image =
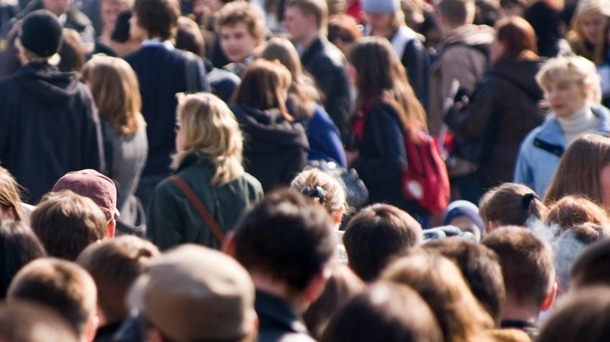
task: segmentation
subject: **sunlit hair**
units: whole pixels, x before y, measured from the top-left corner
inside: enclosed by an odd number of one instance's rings
[[[581,56],[562,56],[549,59],[542,67],[536,76],[537,81],[542,89],[547,92],[551,84],[565,84],[574,83],[580,86],[589,88],[588,99],[593,104],[601,104],[601,90],[600,79],[595,66],[592,62]]]
[[[172,168],[176,170],[185,157],[193,152],[201,157],[209,159],[214,165],[216,169],[215,174],[211,181],[212,185],[220,187],[234,181],[245,172],[242,165],[243,137],[236,119],[231,111],[225,103],[214,95],[205,93],[192,94],[180,96],[177,111],[177,117],[184,140],[183,150],[173,155]]]
[[[586,51],[586,38],[584,33],[583,24],[584,18],[592,15],[599,14],[603,15],[607,17],[610,15],[610,5],[607,4],[607,0],[579,0],[572,19],[569,35],[574,37],[574,43],[577,44],[577,50],[582,51]],[[600,42],[592,42],[595,44]],[[605,27],[609,23],[606,23]]]
[[[291,81],[291,76],[289,71],[279,62],[273,62],[261,59],[257,59],[246,67],[241,76],[242,80],[240,85],[232,97],[232,102],[239,104],[248,106],[261,111],[272,109],[279,109],[284,119],[288,121],[293,121],[293,117],[288,113],[285,102],[284,93],[290,87]]]
[[[504,62],[520,58],[531,60],[537,59],[537,49],[535,32],[531,25],[523,18],[515,16],[511,16],[499,20],[496,25],[496,40],[501,43],[504,49],[502,54],[495,63]]]
[[[556,201],[567,195],[577,195],[585,197],[599,204],[603,204],[603,191],[600,185],[600,172],[605,166],[610,165],[610,138],[597,134],[586,134],[575,140],[568,148],[561,158],[559,165],[545,196],[544,201],[547,205]]]
[[[23,211],[20,194],[20,186],[12,175],[4,168],[0,166],[0,206],[3,210],[7,211],[12,209],[14,212],[14,219],[18,221],[24,220],[26,217]]]
[[[140,116],[142,104],[137,76],[129,64],[124,59],[105,56],[95,56],[85,64],[82,71],[83,77],[88,84],[90,88],[101,118],[107,121],[112,128],[121,134],[129,136],[134,135],[144,123]]]
[[[323,190],[324,198],[319,201],[329,214],[333,214],[339,210],[344,209],[346,205],[346,194],[344,188],[336,179],[320,170],[315,168],[311,168],[301,172],[296,177],[292,182],[290,188],[300,192],[305,188],[308,187],[312,188],[319,187]]]
[[[393,105],[399,116],[404,131],[410,133],[413,140],[417,140],[416,135],[417,129],[427,131],[426,114],[409,83],[405,69],[396,55],[391,45],[386,38],[376,37],[366,37],[358,41],[354,46],[350,55],[350,60],[357,73],[357,79],[356,86],[358,91],[357,108],[362,108],[367,101],[378,97],[382,100]]]
[[[587,223],[602,225],[610,227],[610,219],[606,211],[601,205],[597,204],[586,198],[573,195],[563,196],[559,201],[552,204],[549,208],[549,212],[544,223],[550,226],[557,225],[558,231],[554,234],[557,236],[567,229],[571,227]]]
[[[500,226],[507,225],[515,225],[525,227],[530,219],[544,220],[548,211],[546,207],[536,195],[533,190],[523,185],[515,183],[504,183],[486,192],[481,198],[479,205],[479,214],[483,221],[487,230],[489,221],[494,222]]]
[[[265,16],[262,10],[255,4],[244,1],[232,1],[223,6],[221,10],[216,13],[216,32],[220,32],[221,27],[232,27],[240,23],[245,24],[248,32],[257,42],[263,42],[265,38],[267,31],[265,24]]]

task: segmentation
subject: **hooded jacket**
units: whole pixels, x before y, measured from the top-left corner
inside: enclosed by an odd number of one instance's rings
[[[99,118],[90,92],[86,85],[80,83],[75,73],[64,73],[45,63],[28,63],[11,76],[0,80],[0,163],[16,177],[17,181],[29,191],[29,203],[36,203],[42,195],[51,189],[55,182],[67,172],[87,168],[105,171],[103,147]]]
[[[307,164],[309,146],[306,134],[301,124],[287,122],[278,110],[261,111],[243,104],[232,104],[230,107],[236,117],[245,136],[244,151],[244,165],[247,172],[251,174],[260,181],[265,192],[279,186],[288,186],[291,181]]]

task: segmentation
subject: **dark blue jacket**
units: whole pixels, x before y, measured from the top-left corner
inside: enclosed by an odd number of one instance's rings
[[[323,108],[316,106],[314,114],[308,123],[304,123],[309,144],[310,145],[309,160],[323,160],[336,163],[345,168],[346,166],[346,159],[344,150],[340,138],[339,132],[332,120]]]

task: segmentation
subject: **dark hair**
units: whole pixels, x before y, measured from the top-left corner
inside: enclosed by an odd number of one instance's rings
[[[82,40],[78,32],[73,29],[68,28],[64,28],[62,32],[62,42],[58,51],[58,53],[61,58],[58,67],[61,71],[68,72],[80,72],[80,71],[85,63],[86,57],[86,52],[83,46]]]
[[[79,340],[73,330],[64,319],[50,308],[32,302],[15,300],[8,304],[4,303],[0,305],[0,340],[5,341],[49,342],[77,342]]]
[[[62,191],[50,194],[43,198],[31,215],[31,226],[45,248],[49,255],[74,261],[78,256],[88,245],[104,238],[107,232],[106,217],[99,207],[90,199],[76,194],[69,190]]]
[[[552,248],[547,242],[537,237],[530,231],[522,228],[522,227],[501,227],[488,235],[482,240],[482,244],[495,252],[499,258],[506,291],[507,301],[512,301],[516,304],[530,308],[540,309],[555,281],[555,273]]]
[[[486,228],[490,221],[494,221],[501,225],[511,225],[526,226],[527,221],[532,218],[543,220],[547,213],[547,209],[540,199],[535,195],[534,191],[524,185],[513,183],[504,183],[485,193],[481,198],[479,205],[479,213]]]
[[[307,287],[316,275],[320,274],[325,268],[334,254],[336,247],[336,242],[334,230],[334,223],[324,208],[297,192],[288,190],[280,190],[268,194],[245,215],[237,225],[235,232],[235,257],[247,270],[262,272],[285,282],[290,290],[295,293],[299,293]]]
[[[580,254],[573,263],[570,272],[570,286],[576,288],[581,288],[598,285],[610,285],[610,272],[607,271],[610,269],[610,240],[602,240],[591,245]]]
[[[482,245],[466,239],[443,239],[429,242],[423,245],[423,249],[435,251],[456,263],[468,285],[470,289],[482,306],[489,314],[493,318],[496,323],[500,322],[501,316],[506,294],[505,293],[502,271],[498,257],[493,251]]]
[[[515,16],[508,17],[498,21],[496,27],[496,40],[503,44],[504,50],[503,54],[498,58],[497,63],[507,62],[519,58],[523,58],[533,60],[537,58],[537,49],[535,32],[531,25],[523,18]]]
[[[158,37],[164,40],[170,39],[174,36],[180,14],[180,6],[178,0],[135,0],[133,12],[137,17],[139,26],[148,31],[149,36],[152,38]]]
[[[558,230],[555,235],[557,236],[567,229],[574,226],[587,223],[606,225],[610,225],[610,220],[608,214],[602,206],[586,198],[572,195],[568,195],[551,205],[545,221],[545,225],[559,225]]]
[[[205,55],[205,47],[203,35],[199,27],[196,22],[187,17],[181,16],[178,20],[176,37],[175,42],[175,47],[178,49],[191,52],[203,58]]]
[[[121,322],[127,318],[128,311],[125,305],[126,294],[134,280],[148,268],[148,261],[153,257],[159,255],[158,248],[151,243],[134,236],[122,236],[112,239],[107,239],[98,244],[92,244],[81,253],[76,262],[89,272],[93,279],[98,290],[98,305],[103,312],[106,324]]]
[[[355,297],[339,311],[331,321],[321,341],[326,342],[366,342],[373,341],[396,342],[417,342],[421,341],[434,342],[443,341],[443,336],[433,313],[425,301],[413,290],[407,286],[385,282],[380,282],[371,286],[363,293]]]
[[[25,265],[31,261],[46,256],[46,252],[36,236],[26,224],[21,221],[3,220],[0,223],[0,254],[2,262],[0,264],[0,299],[5,298],[7,289],[16,273]]]
[[[360,278],[366,281],[376,280],[380,273],[391,260],[409,248],[419,244],[422,237],[422,229],[420,224],[407,213],[393,206],[385,204],[375,204],[361,210],[348,222],[343,239],[349,261],[349,265]]]
[[[475,14],[475,0],[442,0],[437,4],[437,8],[438,12],[444,16],[448,24],[454,27],[462,26],[468,23],[469,16]],[[474,19],[474,16],[471,18]]]

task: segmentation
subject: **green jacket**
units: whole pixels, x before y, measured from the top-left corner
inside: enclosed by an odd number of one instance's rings
[[[147,224],[147,237],[162,250],[184,243],[196,243],[213,248],[220,249],[220,243],[188,200],[184,194],[172,180],[166,178],[156,186],[149,209]],[[236,180],[222,187],[211,186],[210,182],[215,172],[215,168],[212,163],[193,154],[186,157],[176,172],[193,190],[210,212],[222,230],[226,232],[230,231],[244,210],[263,196],[262,185],[252,176],[245,173]]]

